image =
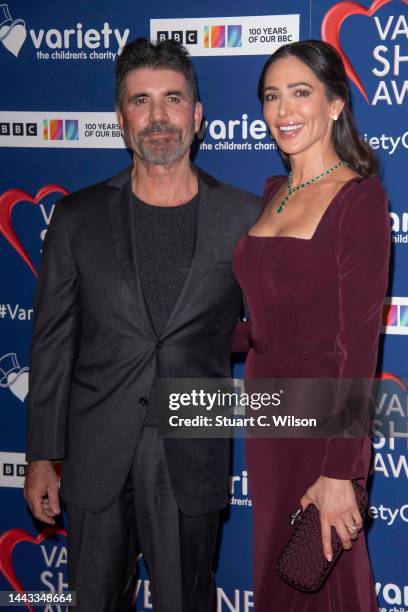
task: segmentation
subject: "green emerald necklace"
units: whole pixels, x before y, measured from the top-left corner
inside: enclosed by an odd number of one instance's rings
[[[348,166],[348,163],[344,161],[340,161],[330,168],[324,171],[320,174],[309,180],[299,184],[295,187],[292,187],[293,177],[293,173],[291,172],[289,173],[287,187],[287,193],[277,209],[277,214],[281,213],[285,205],[291,196],[295,193],[316,182],[323,178],[337,169],[343,166]]]

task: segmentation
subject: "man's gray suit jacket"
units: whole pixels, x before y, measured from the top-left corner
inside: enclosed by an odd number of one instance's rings
[[[128,475],[146,412],[146,403],[154,377],[205,378],[229,377],[232,333],[240,312],[242,294],[232,272],[231,257],[236,242],[256,220],[260,210],[260,198],[220,182],[198,169],[199,197],[196,242],[192,264],[184,285],[160,338],[155,335],[142,294],[133,235],[135,219],[131,198],[131,167],[113,178],[67,196],[57,203],[45,240],[40,274],[35,300],[33,336],[30,357],[30,391],[29,395],[27,460],[62,460],[61,496],[67,501],[91,511],[102,511],[119,496]],[[166,459],[174,493],[179,507],[185,514],[192,516],[220,509],[227,503],[229,446],[226,439],[165,439]]]

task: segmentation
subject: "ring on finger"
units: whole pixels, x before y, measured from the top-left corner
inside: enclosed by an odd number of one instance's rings
[[[346,528],[347,528],[349,532],[353,534],[357,532],[357,526],[353,520],[353,523],[349,525],[350,524],[346,524]]]

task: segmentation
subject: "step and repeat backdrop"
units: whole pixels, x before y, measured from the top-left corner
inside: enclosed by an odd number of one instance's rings
[[[122,141],[113,106],[114,64],[123,44],[139,36],[156,38],[173,37],[184,43],[193,57],[205,112],[205,125],[195,152],[194,163],[223,180],[260,194],[265,177],[284,172],[277,149],[267,130],[256,94],[259,75],[266,59],[281,43],[317,37],[331,42],[343,56],[351,83],[354,107],[360,131],[381,159],[383,182],[389,195],[393,248],[390,286],[384,308],[384,320],[378,376],[387,383],[379,394],[373,434],[373,456],[368,541],[380,609],[389,612],[408,612],[408,393],[404,378],[408,377],[408,207],[406,195],[408,132],[408,1],[391,0],[329,2],[325,0],[259,0],[255,2],[214,0],[194,4],[183,1],[75,0],[68,2],[12,0],[0,4],[0,487],[0,590],[66,590],[67,551],[64,524],[52,529],[34,521],[26,507],[22,491],[25,468],[25,422],[29,375],[28,354],[32,321],[32,304],[42,245],[58,197],[113,175],[132,161]],[[244,612],[253,609],[251,570],[251,484],[246,467],[242,440],[235,440],[230,482],[231,502],[225,515],[217,568],[217,611]],[[152,609],[148,578],[141,566],[136,603],[137,610]],[[242,377],[243,363],[235,363],[235,376]],[[58,606],[50,604],[44,610],[60,610]]]

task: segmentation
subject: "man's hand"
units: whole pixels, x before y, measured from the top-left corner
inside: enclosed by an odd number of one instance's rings
[[[28,464],[25,481],[24,496],[29,506],[31,511],[36,518],[48,524],[55,524],[55,519],[53,518],[61,512],[59,500],[59,485],[57,476],[55,470],[51,461],[44,460],[34,461]]]
[[[333,554],[331,542],[331,526],[334,526],[341,541],[344,549],[350,549],[352,545],[352,540],[357,539],[357,532],[362,529],[362,518],[359,512],[352,484],[350,480],[341,480],[321,476],[307,491],[300,501],[302,508],[305,509],[310,503],[314,503],[318,507],[320,516],[323,547],[326,558],[331,562]]]

